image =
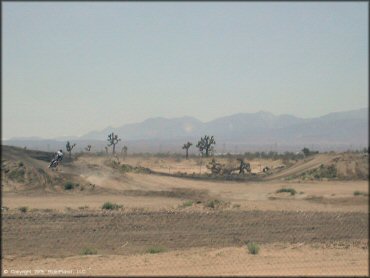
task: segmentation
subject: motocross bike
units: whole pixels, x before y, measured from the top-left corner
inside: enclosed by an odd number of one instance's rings
[[[50,163],[48,167],[48,168],[55,169],[58,167],[59,163],[61,160],[61,159],[57,157],[53,159]]]

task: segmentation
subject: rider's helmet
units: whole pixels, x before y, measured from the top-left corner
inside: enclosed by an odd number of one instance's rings
[[[58,151],[62,152],[64,151],[60,150]]]

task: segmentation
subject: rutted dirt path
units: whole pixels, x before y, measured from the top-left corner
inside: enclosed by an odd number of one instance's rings
[[[2,221],[3,227],[3,255],[61,257],[78,255],[81,249],[85,247],[95,248],[99,254],[108,255],[126,255],[143,253],[151,246],[162,246],[169,250],[178,250],[196,247],[217,247],[242,246],[247,241],[254,241],[261,244],[278,242],[295,243],[303,242],[308,243],[319,243],[344,241],[348,243],[364,240],[368,238],[368,213],[293,212],[264,211],[221,211],[199,212],[168,211],[156,212],[99,212],[88,211],[68,213],[4,213]]]

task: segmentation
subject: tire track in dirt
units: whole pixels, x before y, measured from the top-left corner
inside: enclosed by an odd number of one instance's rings
[[[180,211],[146,212],[87,212],[80,213],[74,212],[68,214],[62,213],[4,213],[2,218],[3,230],[2,236],[3,250],[3,255],[60,257],[78,255],[82,248],[87,247],[96,249],[99,254],[112,255],[126,255],[145,252],[151,246],[162,246],[169,250],[187,249],[193,247],[217,247],[242,246],[247,241],[254,241],[260,243],[270,243],[279,242],[294,243],[303,242],[307,243],[346,242],[355,242],[359,240],[366,240],[368,236],[368,214],[351,212],[345,213],[311,212],[241,211],[185,212]]]

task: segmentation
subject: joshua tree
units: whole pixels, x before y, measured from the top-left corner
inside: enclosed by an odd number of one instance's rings
[[[108,140],[107,138],[108,144],[108,146],[113,146],[112,154],[114,155],[115,153],[115,146],[120,140],[121,142],[121,138],[118,138],[118,135],[115,135],[112,131],[112,133],[108,135]]]
[[[311,151],[307,148],[306,147],[302,149],[302,152],[306,158],[308,156],[311,154]]]
[[[66,149],[69,153],[69,157],[71,158],[71,154],[72,150],[76,145],[76,144],[71,145],[69,141],[67,141],[66,148]]]
[[[122,148],[121,152],[125,158],[127,155],[127,151],[128,149],[126,145]]]
[[[105,148],[106,154],[108,154],[108,147],[106,145]]]
[[[85,147],[85,150],[89,152],[90,152],[91,148],[91,145],[87,145],[89,146]]]
[[[206,135],[205,136],[201,138],[201,139],[196,146],[202,154],[202,156],[205,152],[205,156],[208,157],[210,152],[214,151],[213,150],[213,146],[211,146],[216,144],[216,143],[213,136],[210,137]]]
[[[183,145],[182,149],[185,149],[186,151],[186,159],[188,159],[188,151],[190,147],[192,144],[191,142],[187,142],[187,143]]]

